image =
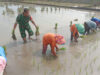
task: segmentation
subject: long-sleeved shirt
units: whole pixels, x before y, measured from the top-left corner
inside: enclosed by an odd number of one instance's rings
[[[91,21],[95,22],[97,25],[98,26],[100,26],[100,19],[95,18],[91,18]]]
[[[79,35],[78,31],[75,24],[73,24],[70,28],[70,29],[73,34],[74,39],[75,38],[75,34],[78,34]]]
[[[91,21],[86,21],[86,24],[92,29],[96,29],[97,26],[95,22]]]
[[[48,33],[44,35],[43,40],[43,45],[46,46],[50,44],[51,48],[51,52],[54,54],[52,55],[56,55],[56,53],[54,49],[55,49],[56,46],[57,48],[56,43],[56,38],[55,37],[56,35],[52,33]]]

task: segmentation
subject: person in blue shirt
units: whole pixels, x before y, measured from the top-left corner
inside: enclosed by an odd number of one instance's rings
[[[92,17],[91,20],[92,21],[96,23],[97,24],[97,28],[100,28],[100,19],[98,19],[94,17]]]
[[[6,54],[4,48],[0,46],[0,56],[4,57],[7,62]]]
[[[89,21],[84,22],[85,34],[87,33],[88,35],[90,32],[90,30],[94,32],[96,31],[97,26],[95,22],[89,20]]]

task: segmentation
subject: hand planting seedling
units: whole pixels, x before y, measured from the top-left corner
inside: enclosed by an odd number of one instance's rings
[[[36,30],[35,35],[38,36],[40,35],[39,31],[39,27],[37,27]]]
[[[13,40],[17,40],[14,29],[12,32],[12,36]]]
[[[58,28],[58,24],[56,22],[55,27],[56,30]]]
[[[82,38],[85,38],[87,36],[84,35],[82,35],[78,37]]]

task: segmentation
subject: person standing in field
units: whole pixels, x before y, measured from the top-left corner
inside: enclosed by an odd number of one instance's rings
[[[29,35],[29,39],[33,39],[31,37],[33,34],[33,32],[29,24],[29,22],[30,20],[35,27],[35,28],[39,28],[38,27],[33,20],[29,13],[29,9],[25,8],[24,9],[23,13],[18,15],[16,19],[16,21],[13,28],[13,33],[14,35],[17,24],[19,24],[19,30],[22,38],[24,42],[24,43],[28,41],[26,39],[26,35],[25,31],[27,31]]]

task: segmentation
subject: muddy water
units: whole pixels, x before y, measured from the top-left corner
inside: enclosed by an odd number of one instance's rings
[[[86,20],[89,20],[93,15],[97,17],[99,17],[100,13],[99,12],[80,10],[75,10],[71,9],[54,7],[46,6],[41,6],[30,4],[25,4],[7,3],[0,3],[0,45],[6,45],[7,47],[7,59],[8,57],[7,66],[4,75],[99,75],[100,73],[100,45],[99,47],[100,41],[100,32],[98,29],[97,33],[92,33],[88,36],[83,39],[79,39],[79,42],[77,43],[70,43],[70,34],[69,27],[70,21],[77,18],[78,19],[79,19],[78,23],[82,23]],[[38,41],[29,41],[29,39],[27,44],[23,44],[23,42],[20,36],[18,28],[18,26],[16,30],[17,41],[13,41],[11,38],[11,32],[17,15],[22,12],[22,11],[24,7],[28,7],[30,9],[30,13],[37,25],[39,25],[41,34]],[[50,51],[50,47],[48,47],[47,55],[46,57],[42,56],[41,52],[42,50],[42,42],[41,42],[43,34],[48,33],[46,32],[51,32],[60,34],[64,36],[66,40],[66,44],[62,47],[66,47],[66,50],[64,51],[60,51],[56,54],[58,54],[58,58],[55,58],[51,56]],[[55,23],[58,23],[58,29],[56,32],[54,29]],[[34,26],[30,23],[33,30],[35,33],[35,29]],[[37,37],[33,36],[34,39]],[[63,46],[58,46],[61,47]]]

